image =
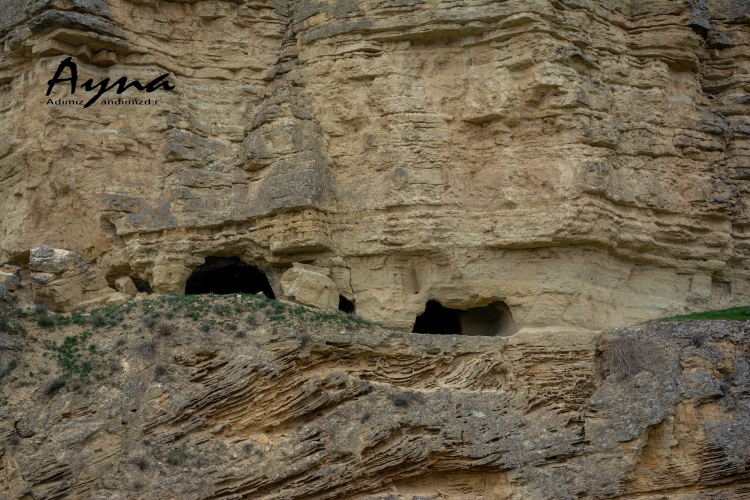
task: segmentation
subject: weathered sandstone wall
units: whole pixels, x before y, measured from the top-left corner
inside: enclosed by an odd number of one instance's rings
[[[507,338],[415,334],[356,325],[344,315],[331,322],[316,320],[320,312],[277,307],[281,303],[235,295],[219,297],[162,297],[99,311],[56,329],[36,327],[34,317],[20,320],[28,336],[0,334],[0,500],[241,500],[559,500],[563,499],[694,500],[750,500],[750,343],[750,323],[725,321],[655,324],[599,334],[581,330],[522,332]],[[615,363],[609,354],[619,345],[627,363]],[[49,382],[62,373],[69,378],[62,388]],[[151,331],[142,322],[155,317],[157,324]],[[226,323],[234,318],[243,319],[233,330]]]
[[[326,1],[0,0],[0,262],[27,266],[29,249],[45,244],[77,252],[111,284],[124,275],[148,281],[155,292],[182,292],[189,274],[208,256],[237,256],[266,270],[277,288],[281,273],[297,261],[328,268],[340,294],[353,301],[361,316],[408,330],[429,299],[460,310],[504,300],[519,327],[574,326],[594,329],[668,314],[732,305],[750,298],[747,264],[750,211],[745,195],[750,177],[750,35],[748,3],[741,0],[579,0],[437,1],[415,0]],[[154,93],[156,106],[47,106],[46,86],[59,62],[71,54],[82,78],[151,78],[168,71],[176,90]],[[51,97],[71,97],[60,85]]]

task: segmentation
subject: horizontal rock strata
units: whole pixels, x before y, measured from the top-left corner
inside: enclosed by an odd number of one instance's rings
[[[749,138],[748,7],[742,0],[580,1],[515,0],[487,2],[239,0],[174,2],[150,0],[1,0],[0,125],[0,261],[26,265],[30,249],[43,243],[78,253],[112,283],[124,275],[146,282],[156,293],[182,292],[192,270],[210,256],[239,257],[277,277],[298,261],[329,268],[340,295],[352,301],[360,315],[408,330],[430,299],[460,310],[505,301],[520,328],[564,325],[596,329],[680,312],[728,306],[747,300]],[[177,89],[148,94],[160,102],[151,106],[48,106],[46,86],[62,58],[74,56],[81,80],[123,77],[147,81],[167,71]],[[69,90],[57,85],[50,98],[70,98]],[[139,97],[132,88],[120,97]]]

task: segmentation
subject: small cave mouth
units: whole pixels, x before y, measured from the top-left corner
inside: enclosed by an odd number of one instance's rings
[[[437,301],[428,301],[424,312],[417,317],[412,332],[419,333],[479,336],[508,336],[516,333],[517,327],[512,317],[510,309],[504,302],[498,301],[482,307],[471,308],[466,310],[453,309],[445,307]]]
[[[153,292],[152,288],[149,282],[145,280],[135,277],[130,276],[136,288],[139,293],[143,293],[152,294]]]
[[[275,295],[266,274],[256,267],[241,261],[239,257],[206,257],[205,263],[195,269],[187,280],[185,291],[185,295],[204,294],[210,293],[219,294],[246,293],[253,294],[260,292],[264,293],[268,298],[275,299]]]
[[[354,303],[343,296],[339,294],[339,302],[338,309],[348,314],[355,312],[355,307]]]
[[[461,323],[459,317],[459,310],[451,309],[445,307],[437,301],[428,301],[424,312],[417,317],[412,332],[415,333],[421,333],[459,335],[461,334]]]

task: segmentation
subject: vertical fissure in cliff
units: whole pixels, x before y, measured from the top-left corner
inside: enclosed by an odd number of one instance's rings
[[[205,263],[195,269],[187,281],[185,289],[185,294],[203,294],[212,293],[216,294],[247,293],[253,294],[261,292],[271,299],[276,297],[265,273],[258,268],[242,261],[237,257],[206,257]]]
[[[428,301],[424,312],[417,317],[412,332],[414,333],[482,336],[506,336],[514,334],[517,330],[509,307],[504,302],[498,301],[482,307],[469,308],[465,310],[453,309],[445,307],[437,301]]]

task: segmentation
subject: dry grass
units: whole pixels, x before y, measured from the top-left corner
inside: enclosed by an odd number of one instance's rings
[[[137,351],[140,355],[146,358],[153,358],[156,353],[156,344],[153,342],[145,342],[138,346]]]
[[[627,377],[631,377],[641,372],[650,368],[652,364],[652,346],[650,342],[641,339],[625,338],[616,338],[608,341],[606,347],[603,351],[605,361],[611,371],[616,371],[622,373]]]
[[[170,336],[176,333],[176,329],[175,326],[169,323],[160,323],[156,328],[157,335],[164,337]]]

